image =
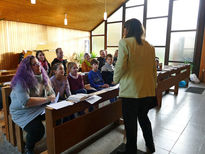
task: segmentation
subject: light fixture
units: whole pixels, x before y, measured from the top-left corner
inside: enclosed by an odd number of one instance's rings
[[[36,0],[31,0],[31,4],[36,4]]]
[[[105,9],[104,16],[104,20],[107,20],[107,13],[106,4],[106,0],[105,1]]]
[[[65,14],[64,25],[67,25],[67,14]]]
[[[104,20],[107,20],[107,12],[104,12]]]

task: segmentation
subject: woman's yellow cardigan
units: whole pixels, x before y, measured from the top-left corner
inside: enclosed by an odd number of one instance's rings
[[[140,98],[152,96],[155,96],[155,92],[156,86],[157,75],[155,63],[155,51],[153,47],[147,42],[144,40],[142,40],[142,45],[138,44],[134,37],[128,37],[130,38],[121,39],[119,43],[119,52],[117,61],[114,72],[114,82],[116,83],[120,83],[120,88],[119,95],[120,97],[131,98]]]

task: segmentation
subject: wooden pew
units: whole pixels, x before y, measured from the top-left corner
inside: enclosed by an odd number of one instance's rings
[[[11,116],[9,112],[9,106],[11,102],[9,95],[10,95],[11,91],[11,87],[9,86],[5,87],[2,87],[2,92],[3,106],[4,116],[6,132],[6,137],[9,142],[13,145],[15,146],[17,145],[19,151],[22,152],[23,152],[24,148],[23,136],[23,132],[21,128],[12,121]]]
[[[172,91],[176,95],[178,94],[179,82],[183,80],[186,80],[187,82],[187,87],[188,85],[190,73],[190,65],[179,65],[181,66],[176,66],[169,69],[171,70],[161,71],[162,72],[158,73],[157,80],[157,85],[156,94],[158,102],[158,107],[161,107],[162,99],[162,94],[165,90],[167,92]],[[174,86],[174,89],[170,89],[170,88]]]
[[[72,114],[83,110],[93,105],[91,105],[84,101],[68,107],[57,110],[52,109],[48,107],[46,109],[46,124],[47,142],[48,152],[49,154],[58,153],[62,152],[76,144],[99,130],[109,124],[120,119],[121,115],[122,115],[121,110],[121,102],[119,101],[113,103],[77,118],[57,126],[56,125],[56,121]],[[158,85],[156,94],[158,99],[159,106],[161,106],[162,92],[167,91],[173,91],[177,96],[178,92],[178,85],[181,80],[187,80],[188,82],[190,71],[190,65],[183,65],[185,66],[176,67],[168,71],[160,72],[158,75]],[[5,119],[7,116],[7,139],[14,145],[18,145],[19,151],[23,151],[23,147],[22,130],[18,126],[13,123],[9,114],[8,109],[10,103],[8,97],[11,91],[10,87],[5,87],[5,90],[3,87],[2,90],[3,100],[6,112]],[[117,89],[110,91],[101,93],[97,92],[96,94],[103,97],[102,99],[94,104],[99,104],[104,101],[108,100],[111,98],[118,96],[119,89]],[[93,128],[93,120],[95,120],[96,127]],[[171,86],[175,86],[174,90],[170,90]],[[80,127],[85,128],[85,130],[76,129]],[[61,140],[66,138],[70,140]],[[10,123],[8,122],[10,118]],[[72,134],[70,132],[72,131]]]
[[[76,118],[72,120],[66,122],[62,124],[56,126],[56,121],[63,118],[73,114],[74,113],[81,111],[92,106],[88,103],[84,101],[78,103],[73,105],[74,106],[70,106],[57,110],[47,107],[46,108],[46,125],[47,143],[48,153],[51,154],[58,154],[64,151],[95,133],[106,126],[110,124],[119,120],[122,115],[121,108],[121,101],[119,100],[115,102],[98,109],[95,110],[89,113]],[[111,91],[101,93],[97,92],[98,95],[102,97],[103,98],[94,104],[99,104],[105,101],[115,97],[118,96],[119,91],[120,90],[116,89]]]
[[[5,75],[0,75],[0,83],[7,82],[11,81],[13,77],[15,74],[7,74]]]

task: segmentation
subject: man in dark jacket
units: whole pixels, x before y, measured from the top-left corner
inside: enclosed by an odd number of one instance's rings
[[[102,66],[106,65],[105,64],[106,58],[105,60],[106,55],[104,50],[100,50],[100,57],[97,58],[97,59],[99,62],[99,68],[97,68],[101,71]]]
[[[63,52],[61,48],[57,48],[56,51],[57,58],[54,59],[51,64],[52,68],[56,63],[62,63],[64,67],[65,73],[66,76],[66,66],[67,60],[65,59],[63,59],[63,55],[64,57]]]

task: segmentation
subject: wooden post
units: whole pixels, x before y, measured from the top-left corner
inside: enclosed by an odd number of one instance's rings
[[[17,125],[15,124],[16,138],[17,145],[18,149],[20,152],[24,152],[24,147],[23,136],[23,132],[21,128]]]
[[[9,122],[8,118],[9,112],[9,106],[8,101],[9,103],[9,97],[11,90],[11,88],[9,87],[2,87],[2,98],[3,104],[4,118],[5,122],[6,136],[7,140],[10,141],[9,130]]]
[[[48,154],[55,154],[55,141],[54,130],[54,126],[56,125],[53,119],[52,109],[47,109],[46,107],[46,113],[45,111],[46,119],[46,132],[47,140],[46,138],[47,142]]]

